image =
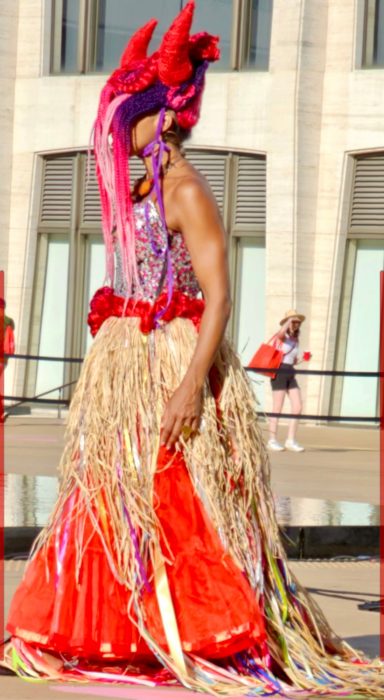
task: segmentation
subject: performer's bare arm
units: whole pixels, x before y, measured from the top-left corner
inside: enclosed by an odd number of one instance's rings
[[[229,274],[227,252],[227,238],[215,200],[204,180],[196,175],[181,179],[172,193],[172,206],[167,208],[171,215],[167,218],[169,227],[182,232],[190,254],[194,270],[204,295],[205,309],[203,314],[196,348],[188,369],[180,385],[167,404],[162,423],[162,443],[170,448],[178,438],[183,426],[188,425],[194,430],[198,430],[200,418],[203,386],[223,337],[230,313],[231,307]]]

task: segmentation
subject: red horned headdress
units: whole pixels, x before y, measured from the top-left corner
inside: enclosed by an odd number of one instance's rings
[[[146,24],[137,30],[128,43],[122,55],[120,63],[120,68],[128,70],[132,70],[136,64],[138,64],[147,58],[147,50],[154,31],[157,25],[157,19],[152,19]]]
[[[98,112],[94,127],[94,143],[97,174],[101,199],[103,231],[107,257],[107,276],[112,284],[114,279],[114,257],[112,231],[116,232],[123,255],[123,264],[128,295],[137,281],[137,275],[134,251],[134,231],[129,176],[129,150],[130,128],[134,120],[148,113],[163,109],[172,109],[176,114],[179,127],[190,130],[198,121],[206,71],[209,63],[219,59],[218,37],[203,32],[190,36],[195,6],[194,0],[189,0],[164,35],[159,49],[150,55],[146,53],[158,20],[153,19],[137,30],[128,43],[122,55],[119,67],[111,75],[101,93]]]
[[[158,72],[159,80],[166,85],[171,86],[179,85],[189,79],[193,72],[193,66],[189,56],[189,34],[193,19],[194,9],[194,2],[189,2],[176,18],[164,36],[160,47],[158,65]]]

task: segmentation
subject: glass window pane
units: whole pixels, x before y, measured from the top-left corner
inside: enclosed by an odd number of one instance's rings
[[[180,0],[156,0],[155,4],[152,0],[124,0],[99,0],[99,10],[97,26],[96,51],[96,71],[109,71],[114,69],[119,63],[121,56],[130,37],[139,27],[153,17],[157,18],[159,22],[154,34],[149,50],[153,51],[158,47],[163,34],[178,11],[181,5]]]
[[[249,54],[246,60],[247,67],[254,67],[260,70],[268,70],[269,62],[270,42],[272,18],[273,6],[272,0],[252,0],[249,33]]]
[[[98,236],[89,236],[87,242],[87,253],[86,253],[88,261],[88,282],[86,292],[86,302],[87,315],[89,310],[89,303],[95,292],[102,286],[105,273],[105,249],[102,237]],[[87,325],[86,344],[86,350],[88,350],[93,340],[88,326]]]
[[[97,27],[96,54],[96,71],[110,71],[118,65],[121,55],[129,38],[137,28],[145,23],[152,17],[156,17],[159,21],[150,47],[151,51],[157,49],[164,33],[186,0],[159,0],[155,3],[151,0],[142,0],[138,3],[132,0],[123,3],[119,0],[100,0]],[[222,56],[220,61],[213,65],[220,68],[228,68],[230,58],[230,40],[232,24],[232,0],[205,0],[196,7],[194,23],[192,29],[192,33],[204,30],[221,37],[220,43]]]
[[[63,10],[61,36],[61,71],[71,73],[77,72],[77,50],[78,42],[79,20],[79,4],[78,0],[63,0]]]
[[[237,263],[237,285],[234,303],[234,310],[236,322],[235,330],[236,348],[243,365],[247,364],[251,359],[259,346],[265,339],[265,241],[249,237],[243,237],[238,240]],[[252,373],[251,377],[255,382],[255,389],[257,398],[261,405],[264,406],[264,385],[266,380],[260,375]]]
[[[380,301],[380,272],[384,267],[384,243],[380,241],[359,241],[357,250],[349,322],[345,363],[345,371],[377,371],[379,359]],[[367,378],[345,377],[343,384],[341,407],[341,415],[375,416],[377,408],[378,379],[374,378]]]
[[[225,70],[229,68],[230,64],[231,32],[232,32],[233,14],[232,10],[233,4],[233,0],[205,0],[196,4],[193,27],[192,28],[192,33],[196,33],[200,31],[206,31],[212,34],[220,36],[220,45],[221,56],[220,60],[210,65],[210,70]],[[183,0],[183,6],[187,4],[187,0]]]
[[[374,53],[374,64],[378,66],[384,66],[384,0],[376,0],[376,7],[375,30]]]
[[[52,237],[49,242],[48,247],[47,262],[43,304],[40,330],[39,355],[47,355],[63,357],[65,353],[65,334],[66,326],[69,244],[67,240]],[[42,393],[63,383],[64,369],[64,364],[59,362],[40,361],[38,364],[36,386],[36,394]],[[59,397],[59,392],[53,392],[46,398],[55,398]]]

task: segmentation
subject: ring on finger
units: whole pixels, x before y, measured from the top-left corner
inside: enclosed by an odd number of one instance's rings
[[[191,435],[193,431],[193,430],[190,426],[184,425],[182,428],[181,432],[184,439],[187,440],[188,440]]]

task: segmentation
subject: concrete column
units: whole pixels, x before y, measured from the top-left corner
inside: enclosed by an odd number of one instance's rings
[[[1,65],[0,88],[1,95],[0,108],[0,129],[1,133],[0,146],[0,269],[7,270],[9,243],[10,202],[12,177],[13,134],[14,116],[14,100],[17,52],[17,36],[19,4],[18,0],[0,0],[0,61]],[[5,286],[6,292],[10,281],[6,273]],[[8,308],[9,314],[12,315],[12,309]]]
[[[7,260],[8,279],[7,288],[7,304],[16,324],[16,346],[19,353],[26,352],[31,308],[31,293],[34,268],[36,240],[36,212],[34,205],[39,193],[34,187],[33,169],[36,146],[35,133],[41,126],[41,117],[38,108],[38,87],[44,80],[42,76],[42,60],[45,47],[42,38],[45,17],[44,12],[47,6],[46,0],[0,0],[11,7],[14,16],[13,27],[13,55],[12,92],[15,110],[15,117],[12,127],[12,135],[9,141],[10,157],[12,164],[12,171],[9,177],[9,214],[6,228],[8,235]],[[25,363],[21,361],[13,361],[9,363],[6,375],[6,393],[20,395],[23,391]],[[52,93],[50,103],[46,108],[46,119],[54,126],[56,109],[54,93]]]
[[[313,328],[313,287],[315,271],[319,265],[326,266],[328,261],[320,260],[316,252],[316,238],[321,134],[322,126],[323,88],[326,60],[327,34],[329,3],[325,0],[305,0],[302,5],[300,25],[299,54],[297,72],[297,88],[295,98],[296,124],[295,122],[294,190],[294,230],[293,267],[294,281],[293,306],[306,315],[306,320],[302,327],[301,342],[301,349],[312,349],[313,357],[310,368],[322,368],[323,352],[323,340],[325,336],[324,314],[316,314]],[[302,377],[299,382],[303,392],[305,413],[316,412],[316,408],[312,399],[318,392],[319,379],[315,377]],[[322,302],[327,308],[329,287]],[[311,338],[314,346],[309,348]],[[306,368],[305,364],[299,368]]]

